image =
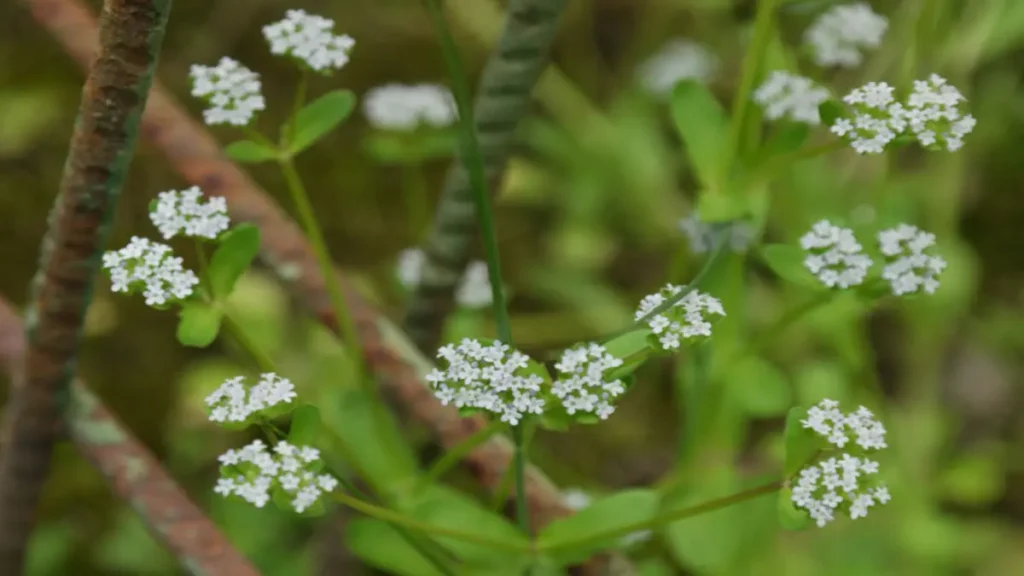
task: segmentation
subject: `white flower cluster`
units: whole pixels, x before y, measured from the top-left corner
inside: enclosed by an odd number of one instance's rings
[[[793,121],[814,125],[820,124],[819,105],[829,99],[830,94],[827,89],[814,83],[811,79],[784,71],[778,70],[772,72],[766,80],[753,94],[754,101],[764,108],[764,116],[769,120],[776,120],[780,118],[787,117]]]
[[[882,277],[890,282],[894,295],[901,295],[915,293],[921,290],[932,295],[939,286],[938,276],[948,264],[942,257],[926,254],[925,250],[935,245],[935,235],[921,230],[911,225],[902,224],[896,227],[879,232],[878,239],[883,254],[887,259],[888,263],[883,270]]]
[[[445,405],[453,404],[459,408],[473,408],[499,414],[502,421],[515,425],[527,414],[542,414],[545,402],[540,396],[543,379],[538,375],[521,373],[528,365],[529,357],[498,341],[486,346],[475,340],[463,339],[458,346],[446,345],[439,350],[438,358],[448,364],[445,370],[434,369],[425,377],[438,399]]]
[[[205,401],[210,411],[209,417],[212,422],[244,422],[253,416],[275,405],[290,403],[296,396],[295,388],[291,381],[274,373],[263,373],[260,377],[256,385],[251,387],[245,386],[245,376],[240,376],[228,379],[206,397]]]
[[[173,256],[171,247],[139,237],[132,237],[128,245],[121,249],[104,253],[102,265],[110,274],[113,292],[127,293],[142,288],[146,306],[161,306],[173,301],[183,300],[191,296],[199,280],[193,272],[184,268],[180,257]]]
[[[431,84],[409,85],[391,83],[371,89],[365,96],[363,107],[366,118],[373,127],[386,130],[411,131],[424,124],[436,127],[445,127],[454,123],[459,117],[453,94],[445,87]]]
[[[625,392],[625,384],[620,380],[608,381],[604,375],[606,371],[621,366],[623,361],[607,352],[604,346],[596,343],[592,343],[565,351],[555,367],[561,376],[552,387],[552,393],[560,399],[569,415],[581,412],[593,414],[603,420],[608,418],[615,410],[613,400]]]
[[[885,17],[873,12],[868,4],[861,2],[855,4],[835,6],[821,15],[805,32],[805,42],[809,45],[815,62],[821,66],[855,67],[861,64],[863,60],[862,50],[874,49],[879,46],[888,27],[888,21]]]
[[[716,234],[713,226],[701,220],[697,212],[693,212],[688,216],[680,219],[677,225],[679,230],[687,236],[688,244],[691,251],[696,254],[703,254],[711,250],[714,244]],[[727,234],[727,241],[730,249],[734,252],[746,252],[752,240],[753,232],[748,223],[741,221],[730,222]]]
[[[681,340],[700,336],[711,337],[711,323],[704,319],[705,313],[724,316],[725,312],[719,299],[693,289],[663,312],[654,315],[650,318],[645,318],[664,303],[677,297],[684,288],[673,284],[668,284],[657,293],[644,297],[635,314],[635,321],[644,320],[659,339],[661,346],[667,350],[680,348]]]
[[[349,53],[356,43],[349,35],[337,35],[333,34],[334,22],[327,18],[307,13],[303,10],[288,10],[284,19],[263,27],[263,35],[270,44],[270,51],[276,55],[288,55],[304,63],[314,70],[320,72],[342,69],[349,61]]]
[[[284,441],[278,442],[271,454],[263,442],[257,439],[239,450],[229,450],[218,458],[220,462],[226,469],[214,488],[215,493],[227,497],[233,495],[261,508],[269,501],[273,490],[280,489],[293,498],[291,504],[300,514],[317,502],[321,495],[336,490],[339,480],[328,474],[318,473],[315,468],[321,459],[318,449],[306,446],[299,447]]]
[[[160,193],[155,204],[149,215],[152,222],[158,229],[164,238],[168,240],[180,234],[189,237],[215,239],[230,226],[230,220],[227,214],[227,203],[224,197],[211,197],[205,203],[200,187],[194,186],[181,191],[172,190]]]
[[[483,308],[491,305],[493,301],[487,263],[482,261],[473,261],[468,266],[457,287],[455,298],[457,304],[465,308],[474,309]],[[407,289],[413,289],[421,282],[423,270],[426,263],[426,255],[420,248],[410,248],[402,251],[399,255],[396,268],[396,274],[400,283]]]
[[[249,124],[257,112],[265,109],[265,101],[261,93],[261,83],[258,75],[231,58],[223,57],[215,67],[192,65],[189,75],[193,83],[192,95],[206,99],[211,107],[203,111],[204,119],[207,125],[228,124],[239,126],[245,126]]]
[[[958,89],[948,84],[946,80],[933,73],[927,81],[918,80],[914,82],[914,88],[904,107],[905,119],[910,130],[923,147],[930,147],[937,144],[943,144],[948,151],[956,151],[962,147],[964,136],[972,131],[977,122],[972,115],[962,113],[959,107],[966,99]]]
[[[838,227],[825,220],[821,220],[813,225],[812,229],[800,239],[801,246],[808,254],[804,261],[805,267],[823,283],[830,288],[838,287],[843,289],[859,285],[863,282],[872,263],[871,258],[862,253],[862,247],[857,241],[851,229]]]
[[[844,453],[839,457],[830,457],[802,468],[792,491],[792,501],[796,507],[805,509],[818,526],[822,527],[834,519],[836,510],[845,510],[852,520],[866,515],[870,507],[888,502],[890,495],[885,485],[874,481],[870,477],[878,473],[879,463],[868,458]],[[852,441],[862,451],[886,449],[885,428],[866,407],[861,406],[853,413],[843,414],[834,400],[825,399],[819,405],[809,408],[807,418],[802,421],[803,428],[812,430],[836,448],[842,449]]]
[[[639,77],[643,87],[653,94],[661,96],[670,94],[678,82],[687,79],[692,79],[704,83],[708,82],[716,71],[718,64],[716,57],[704,47],[687,39],[673,39],[668,42],[639,68]]]
[[[841,137],[849,138],[854,149],[861,154],[880,154],[888,144],[904,133],[912,134],[922,146],[927,148],[942,144],[948,152],[962,148],[964,136],[972,131],[976,124],[974,117],[961,111],[961,106],[966,100],[956,88],[947,84],[945,79],[934,74],[926,81],[914,81],[914,90],[904,103],[898,102],[893,94],[893,87],[883,82],[872,82],[855,89],[842,99],[853,109],[853,118],[839,118],[831,127],[831,132]]]

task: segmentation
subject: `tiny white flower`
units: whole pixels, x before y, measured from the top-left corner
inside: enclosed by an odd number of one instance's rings
[[[839,136],[849,139],[852,146],[859,154],[878,154],[906,128],[905,111],[902,104],[897,101],[893,94],[894,88],[889,84],[882,82],[871,82],[852,91],[843,98],[843,102],[850,106],[853,112],[853,119],[840,118],[831,126],[830,131]]]
[[[274,406],[292,402],[296,396],[295,388],[291,381],[272,373],[263,373],[255,386],[246,388],[244,375],[225,380],[219,387],[206,397],[205,403],[210,409],[209,419],[214,422],[244,422],[252,417]],[[287,445],[279,445],[283,449],[287,449]],[[314,455],[313,460],[319,457]]]
[[[103,256],[102,266],[111,276],[111,288],[113,292],[128,293],[141,289],[147,306],[161,306],[171,302],[181,301],[191,296],[199,282],[198,277],[191,271],[183,268],[182,259],[174,256],[170,246],[153,242],[141,237],[132,237],[128,245],[120,250],[106,252]]]
[[[268,502],[274,489],[282,490],[293,498],[292,505],[297,512],[302,513],[318,501],[323,494],[332,492],[338,485],[338,480],[329,474],[317,473],[314,467],[319,462],[319,454],[315,449],[305,446],[296,446],[280,440],[271,453],[261,440],[256,440],[238,451],[229,450],[230,457],[226,454],[220,458],[225,469],[214,490],[218,494],[226,497],[234,495],[260,508]],[[302,459],[299,454],[317,454],[315,459]]]
[[[894,294],[898,296],[923,291],[932,295],[939,286],[938,276],[945,268],[947,264],[943,257],[928,255],[925,251],[935,245],[935,235],[907,224],[902,224],[897,227],[880,231],[878,237],[881,250],[887,261],[882,277],[890,282]]]
[[[426,262],[426,255],[423,250],[416,248],[409,248],[402,251],[399,255],[396,268],[396,273],[399,281],[406,289],[413,289],[421,282],[422,269]]]
[[[687,79],[692,79],[704,83],[708,82],[717,70],[718,64],[716,57],[704,47],[687,39],[672,39],[665,44],[641,66],[638,72],[639,78],[644,88],[653,94],[663,96],[670,94],[678,82]]]
[[[623,361],[607,352],[603,345],[591,343],[565,351],[555,367],[561,376],[552,387],[552,392],[561,402],[563,406],[570,415],[580,412],[594,415],[604,420],[615,411],[614,400],[625,392],[625,384],[620,380],[609,380],[604,376],[607,371],[622,365]]]
[[[380,129],[402,131],[411,131],[422,125],[437,127],[447,127],[459,118],[454,98],[450,90],[442,86],[427,84],[409,86],[395,83],[391,83],[371,89],[365,96],[363,102],[364,113],[371,125]]]
[[[704,318],[706,314],[725,316],[725,312],[719,299],[692,289],[666,310],[647,318],[653,311],[666,302],[675,298],[681,293],[684,287],[668,284],[657,293],[646,296],[640,303],[635,315],[637,321],[644,319],[657,337],[662,347],[667,350],[680,348],[682,340],[697,337],[710,337],[712,324]]]
[[[227,205],[224,197],[212,197],[204,202],[200,187],[194,186],[181,191],[170,190],[159,194],[155,205],[148,215],[166,241],[180,234],[189,237],[214,239],[229,227],[230,220],[227,214]]]
[[[207,125],[228,124],[239,126],[245,126],[249,124],[257,112],[265,109],[265,101],[261,93],[261,83],[258,75],[231,58],[223,57],[216,66],[193,65],[189,73],[193,83],[192,95],[206,100],[212,106],[204,111],[204,120]]]
[[[284,19],[263,27],[263,34],[270,45],[271,52],[276,55],[287,55],[307,65],[315,71],[322,72],[341,69],[349,62],[349,53],[356,43],[349,35],[337,35],[333,33],[334,24],[333,20],[307,13],[303,10],[288,10]]]
[[[861,2],[854,4],[836,6],[827,11],[812,23],[805,33],[804,40],[811,50],[814,61],[820,66],[854,67],[860,65],[864,59],[861,51],[878,48],[888,27],[888,21],[885,17],[873,12],[868,4]]]
[[[801,246],[808,254],[804,261],[804,266],[825,285],[831,288],[839,287],[843,289],[859,285],[863,282],[872,263],[871,259],[862,252],[862,247],[856,240],[851,229],[838,227],[826,220],[822,220],[813,225],[812,229],[801,238]]]
[[[753,100],[764,109],[764,115],[769,121],[787,117],[793,121],[814,125],[820,124],[819,105],[829,99],[830,94],[827,89],[814,83],[811,79],[780,70],[772,72],[766,80],[753,94]]]
[[[446,365],[444,370],[434,369],[425,377],[437,398],[445,405],[451,404],[459,408],[474,408],[500,415],[502,421],[516,426],[526,414],[542,414],[545,403],[540,388],[544,381],[539,375],[522,373],[529,363],[529,357],[498,341],[485,345],[476,340],[464,339],[456,346],[449,344],[439,349],[438,356]]]
[[[711,250],[714,244],[716,234],[713,226],[701,220],[698,213],[695,211],[678,221],[678,229],[686,235],[690,250],[695,254],[704,254]],[[727,241],[732,252],[741,253],[747,250],[753,238],[753,232],[748,223],[741,221],[734,221],[728,225]]]
[[[470,309],[484,308],[490,306],[493,301],[487,263],[482,261],[474,261],[469,263],[456,289],[455,300],[458,305]],[[402,251],[399,255],[396,267],[396,274],[402,286],[409,290],[415,289],[421,281],[424,267],[426,263],[426,255],[420,248],[410,248]]]
[[[966,99],[956,88],[948,84],[946,80],[933,73],[927,81],[918,80],[914,82],[914,88],[905,105],[905,118],[909,129],[923,147],[930,147],[934,145],[942,145],[949,151],[956,151],[962,147],[964,136],[972,131],[977,122],[971,114],[962,112],[961,108]]]

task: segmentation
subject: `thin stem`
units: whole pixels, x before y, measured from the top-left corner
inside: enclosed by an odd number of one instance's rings
[[[251,357],[259,369],[265,373],[277,373],[274,361],[255,344],[234,318],[230,312],[225,312],[223,317],[222,324],[236,341]]]
[[[677,510],[661,514],[651,519],[618,527],[594,534],[589,535],[580,539],[558,542],[551,545],[539,547],[539,551],[546,552],[579,547],[584,545],[598,543],[624,536],[634,532],[654,529],[663,525],[715,511],[778,491],[783,487],[783,481],[777,481],[772,483],[735,494]]]
[[[362,376],[367,374],[362,348],[354,322],[349,313],[341,286],[336,273],[321,230],[317,222],[306,190],[291,158],[283,157],[279,162],[290,194],[298,212],[299,220],[310,242],[324,278],[336,319],[346,342],[352,351],[352,359],[357,368],[356,372]],[[361,378],[363,385],[368,387],[368,380]]]
[[[487,441],[504,428],[505,424],[500,421],[496,421],[482,428],[469,437],[445,452],[430,468],[420,481],[421,488],[437,482],[450,470],[456,466],[466,455]]]
[[[308,73],[304,70],[302,70],[296,91],[296,96],[293,105],[293,109],[289,121],[285,126],[280,136],[281,141],[280,146],[280,150],[288,150],[296,135],[297,129],[297,121],[298,115],[304,105],[307,87]]]
[[[524,426],[522,423],[512,428],[512,432],[514,447],[513,462],[515,485],[517,487],[516,496],[516,514],[520,527],[526,534],[530,534],[529,516],[528,503],[526,497],[525,470],[525,464],[526,460],[525,456],[526,444],[524,440]]]

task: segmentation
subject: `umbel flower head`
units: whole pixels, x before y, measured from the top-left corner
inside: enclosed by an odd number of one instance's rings
[[[843,98],[843,102],[850,106],[853,112],[853,118],[838,118],[829,130],[839,136],[849,138],[852,147],[860,154],[878,154],[906,128],[903,105],[897,102],[893,94],[895,88],[884,82],[871,82],[852,91]]]
[[[856,240],[851,229],[838,227],[825,220],[820,220],[800,240],[801,246],[808,254],[804,261],[805,267],[829,288],[847,288],[859,285],[863,282],[872,263],[871,258],[862,253],[862,247]]]
[[[623,361],[607,352],[603,344],[591,343],[565,351],[555,367],[561,376],[552,386],[552,394],[559,399],[568,414],[584,413],[593,415],[603,420],[608,418],[615,411],[614,400],[625,392],[625,385],[620,379],[611,380],[605,377],[607,371],[622,365]]]
[[[172,302],[184,300],[192,295],[199,279],[192,271],[184,269],[181,258],[173,256],[172,247],[139,237],[132,237],[128,245],[119,250],[106,252],[103,256],[102,266],[110,275],[112,292],[133,293],[141,290],[147,306],[162,306]]]
[[[813,431],[836,449],[844,449],[857,454],[841,453],[836,456],[822,457],[801,469],[792,487],[792,501],[795,506],[806,510],[819,527],[831,522],[838,511],[846,512],[851,519],[863,518],[872,506],[889,502],[890,496],[887,487],[877,480],[879,463],[862,455],[867,452],[887,448],[884,427],[867,408],[862,406],[852,413],[845,414],[840,411],[838,402],[827,399],[808,410],[807,418],[801,421],[803,428]]]
[[[263,27],[263,35],[269,43],[271,52],[276,55],[287,55],[308,66],[315,71],[323,73],[343,68],[349,61],[349,53],[356,43],[349,35],[337,35],[333,33],[334,24],[333,20],[308,13],[303,10],[288,10],[284,19]]]
[[[669,95],[679,81],[690,79],[703,83],[708,82],[716,71],[718,64],[716,57],[704,47],[687,39],[677,38],[667,42],[639,68],[638,74],[643,87],[651,93],[660,96]]]
[[[769,120],[775,120],[786,117],[793,121],[814,125],[820,124],[819,105],[829,99],[830,94],[827,89],[814,83],[811,79],[780,70],[772,72],[766,80],[753,94],[754,101],[764,108],[764,116]]]
[[[950,152],[962,148],[964,136],[972,131],[977,122],[972,115],[961,110],[966,98],[954,87],[948,84],[946,80],[933,73],[927,81],[918,80],[914,82],[914,88],[904,107],[905,119],[909,129],[923,147],[943,147]]]
[[[438,358],[447,365],[444,370],[434,368],[425,378],[437,398],[445,405],[454,404],[458,409],[467,408],[481,410],[500,415],[502,421],[515,425],[527,414],[542,414],[545,403],[540,391],[544,380],[540,375],[524,373],[529,365],[529,357],[499,341],[484,344],[476,340],[464,339],[457,345],[445,345],[438,351]]]
[[[820,66],[854,67],[860,65],[863,60],[862,50],[878,48],[888,27],[888,19],[873,12],[868,4],[861,2],[854,4],[835,6],[821,15],[805,32],[805,41],[811,51],[814,61]]]
[[[200,187],[194,186],[179,192],[172,190],[160,193],[149,215],[152,222],[158,229],[166,241],[180,234],[187,237],[215,239],[230,226],[230,220],[227,214],[227,203],[224,197],[212,197],[204,202]]]
[[[682,340],[698,337],[710,337],[712,324],[704,318],[707,314],[724,316],[725,312],[720,301],[712,296],[693,290],[688,293],[666,310],[647,318],[655,309],[679,295],[684,288],[669,283],[657,293],[646,296],[640,303],[635,315],[637,321],[645,320],[663,348],[669,350],[680,348]]]
[[[927,254],[926,250],[935,245],[935,235],[921,230],[909,224],[902,224],[897,227],[880,231],[878,237],[881,250],[887,261],[881,277],[890,282],[894,294],[898,296],[923,291],[932,295],[939,286],[938,275],[948,266],[944,258]]]
[[[245,126],[249,124],[257,112],[265,109],[265,101],[261,93],[261,83],[258,75],[231,58],[223,57],[215,67],[192,65],[189,75],[193,83],[192,95],[206,100],[212,106],[203,112],[205,123],[209,125],[226,124]]]
[[[212,422],[225,423],[242,423],[276,405],[289,403],[296,398],[295,388],[291,381],[274,373],[263,373],[253,387],[246,387],[244,375],[225,380],[219,387],[206,397],[205,402],[209,409],[209,417]]]
[[[291,504],[298,513],[304,512],[318,501],[321,495],[332,492],[338,485],[338,480],[332,476],[318,471],[322,464],[319,451],[315,448],[307,446],[296,446],[284,441],[279,441],[271,453],[263,442],[257,439],[239,450],[229,450],[218,458],[222,466],[222,475],[213,491],[225,497],[236,496],[261,509],[270,499],[273,492],[279,490],[288,495]]]
[[[422,125],[437,127],[445,127],[454,123],[459,117],[452,92],[443,86],[429,84],[409,85],[391,83],[371,89],[365,96],[363,107],[366,118],[373,127],[381,129],[399,131],[411,131]]]

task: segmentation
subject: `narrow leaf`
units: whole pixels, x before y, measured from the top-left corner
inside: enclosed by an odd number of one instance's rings
[[[176,334],[179,343],[185,346],[202,348],[210,345],[217,337],[220,327],[222,313],[220,309],[205,302],[188,302],[183,304],[179,317],[179,322]]]
[[[597,501],[574,515],[557,520],[545,527],[538,536],[538,545],[555,560],[567,564],[583,561],[595,552],[614,547],[621,541],[622,536],[595,540],[591,539],[606,532],[653,519],[659,510],[660,496],[656,491],[645,489],[636,489],[623,491]]]
[[[795,474],[810,461],[819,448],[820,444],[813,433],[803,428],[802,421],[807,415],[807,409],[802,407],[794,407],[788,412],[784,429],[785,461],[784,473],[788,476]]]
[[[705,188],[714,189],[722,167],[723,157],[728,130],[728,120],[724,109],[703,84],[688,79],[678,84],[673,93],[671,104],[671,111],[673,120],[682,140],[686,147],[687,153],[700,182]]]
[[[289,431],[288,439],[291,444],[298,446],[312,446],[316,445],[321,429],[321,421],[319,409],[312,405],[306,404],[300,406],[293,411]]]
[[[810,272],[804,265],[805,253],[798,246],[787,244],[770,244],[762,248],[761,253],[764,260],[774,273],[784,280],[799,285],[820,289],[824,287]]]
[[[241,163],[260,163],[275,159],[278,155],[277,150],[266,145],[249,140],[242,140],[231,143],[224,149],[224,153],[231,159]]]
[[[213,296],[216,300],[224,300],[229,296],[239,278],[252,263],[259,251],[260,239],[260,233],[258,228],[250,224],[240,224],[228,232],[223,238],[220,245],[213,254],[208,270]]]
[[[348,90],[336,90],[328,93],[308,104],[297,113],[294,139],[290,142],[289,151],[294,155],[304,150],[316,142],[343,122],[352,112],[356,103],[356,98],[354,93]]]

